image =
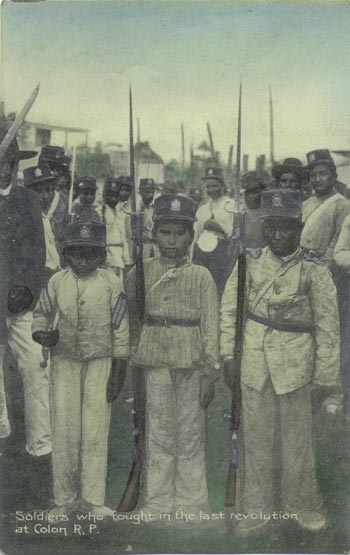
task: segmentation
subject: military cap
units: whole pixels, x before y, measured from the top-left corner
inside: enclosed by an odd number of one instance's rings
[[[140,190],[146,189],[147,188],[151,188],[155,189],[155,182],[153,179],[149,178],[141,178],[140,181],[139,186]]]
[[[105,181],[105,186],[104,184],[105,190],[105,191],[118,192],[119,192],[121,186],[117,178],[113,177],[107,177]]]
[[[333,168],[335,168],[335,164],[330,152],[328,149],[320,149],[312,151],[311,151],[306,154],[309,169],[310,168],[314,166],[314,165],[322,163],[332,167]]]
[[[283,173],[294,173],[298,179],[301,179],[302,171],[302,163],[299,159],[290,157],[291,158],[286,158],[282,164],[277,164],[272,168],[271,172],[273,177],[278,181]]]
[[[88,189],[96,191],[97,187],[96,180],[96,178],[91,176],[84,176],[79,178],[78,184],[77,186],[78,192],[84,189]]]
[[[213,166],[205,168],[205,173],[202,179],[206,181],[213,180],[217,180],[223,183],[224,185],[224,179],[222,169],[219,167],[211,167]]]
[[[50,170],[47,166],[41,167],[37,166],[33,166],[23,170],[24,184],[25,187],[30,187],[34,186],[43,182],[47,182],[54,181],[55,179]]]
[[[124,186],[128,186],[128,187],[132,188],[132,184],[130,176],[119,176],[117,179],[118,184],[119,182],[120,187]]]
[[[56,167],[60,167],[64,165],[64,150],[62,147],[50,145],[46,145],[42,147],[39,157],[38,164],[41,168],[45,165],[51,165]]]
[[[297,220],[301,221],[302,215],[302,203],[300,191],[288,189],[277,189],[270,189],[262,192],[262,218],[274,218],[276,217]]]
[[[271,179],[269,174],[264,171],[260,171],[251,171],[245,174],[241,177],[241,181],[242,189],[248,191],[253,189],[260,185],[264,188],[268,187],[271,183]]]
[[[196,221],[196,208],[192,199],[182,196],[168,194],[170,195],[163,195],[155,199],[154,204],[153,220],[158,221],[163,219],[170,220],[183,220],[192,222]]]
[[[18,143],[16,138],[11,141],[11,142],[6,152],[7,157],[11,160],[18,161],[33,158],[37,153],[36,151],[26,150],[20,150]],[[8,130],[4,128],[0,128],[0,144],[6,136]]]
[[[78,221],[69,224],[65,229],[65,235],[64,246],[81,246],[104,247],[106,246],[106,227],[104,224],[97,222],[88,222]]]

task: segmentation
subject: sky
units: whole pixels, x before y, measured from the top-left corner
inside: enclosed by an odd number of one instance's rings
[[[269,85],[274,103],[275,159],[298,155],[305,162],[305,153],[316,148],[350,149],[350,4],[333,2],[195,2],[160,1],[156,2],[110,1],[41,1],[26,3],[4,0],[1,7],[1,79],[0,92],[6,111],[19,110],[37,83],[41,83],[39,95],[28,117],[30,121],[88,128],[90,146],[96,141],[128,143],[128,86],[133,85],[134,115],[140,119],[141,139],[149,141],[153,149],[167,161],[181,158],[181,123],[184,123],[187,163],[191,143],[195,147],[207,138],[206,122],[210,122],[215,146],[226,163],[230,144],[236,144],[238,89],[241,78],[243,88],[242,153],[249,153],[251,170],[257,155],[264,153],[269,157]]]

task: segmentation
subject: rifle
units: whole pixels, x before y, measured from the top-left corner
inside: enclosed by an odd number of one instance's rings
[[[21,111],[16,117],[9,129],[0,146],[0,162],[3,157],[12,141],[15,137],[26,116],[34,103],[37,97],[39,90],[40,85],[38,84],[35,88],[25,104]]]
[[[242,94],[242,85],[240,82],[239,95],[238,120],[236,162],[235,208],[235,227],[234,234],[238,247],[238,277],[237,300],[236,330],[233,363],[236,379],[231,380],[231,413],[225,413],[224,419],[230,421],[230,428],[232,432],[232,449],[231,458],[227,475],[224,506],[229,507],[234,507],[236,503],[236,492],[238,460],[238,451],[237,447],[238,439],[238,429],[240,424],[241,402],[240,378],[243,343],[244,308],[246,269],[246,258],[244,252],[243,242],[244,238],[244,216],[240,208],[240,173],[241,151],[241,116]]]
[[[145,412],[146,392],[144,370],[138,367],[133,367],[132,372],[132,378],[134,394],[133,429],[133,460],[126,487],[121,500],[118,505],[117,511],[122,512],[128,512],[134,510],[137,504],[139,495],[145,439]],[[132,221],[134,254],[136,275],[136,300],[137,304],[139,321],[143,323],[145,304],[145,291],[143,261],[142,228],[142,213],[137,212],[134,161],[133,125],[132,98],[131,86],[129,89],[129,128],[130,150],[130,175],[132,187]]]

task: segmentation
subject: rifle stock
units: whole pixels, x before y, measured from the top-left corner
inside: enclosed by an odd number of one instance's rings
[[[132,376],[134,393],[135,397],[135,412],[134,417],[136,452],[132,464],[124,493],[117,507],[117,511],[122,512],[128,512],[132,511],[136,508],[139,496],[145,439],[145,413],[146,391],[144,370],[134,366]]]

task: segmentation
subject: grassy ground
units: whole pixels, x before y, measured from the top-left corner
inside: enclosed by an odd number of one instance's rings
[[[349,519],[350,513],[350,486],[349,423],[341,416],[331,419],[325,415],[320,415],[316,424],[317,446],[317,470],[328,515],[328,528],[317,534],[306,533],[290,521],[276,521],[262,530],[243,537],[236,532],[227,533],[224,525],[216,529],[179,529],[169,526],[157,526],[146,524],[106,523],[87,522],[74,532],[74,523],[54,525],[65,529],[66,533],[46,532],[47,522],[40,522],[43,526],[38,533],[33,533],[34,522],[16,519],[16,511],[29,511],[46,509],[50,493],[49,461],[37,462],[24,452],[23,401],[20,381],[14,369],[9,367],[7,384],[11,394],[11,411],[14,415],[12,436],[5,447],[0,462],[1,496],[1,549],[5,554],[45,555],[78,554],[113,555],[127,553],[345,553],[350,549]],[[228,404],[227,395],[219,385],[215,399],[208,413],[208,478],[210,501],[213,513],[222,510],[226,472],[229,456],[229,431],[223,420],[223,413]],[[131,456],[129,407],[122,399],[114,405],[110,435],[109,465],[106,503],[114,508],[120,498],[127,478]],[[23,528],[27,524],[28,534]],[[89,525],[97,527],[89,529]]]

